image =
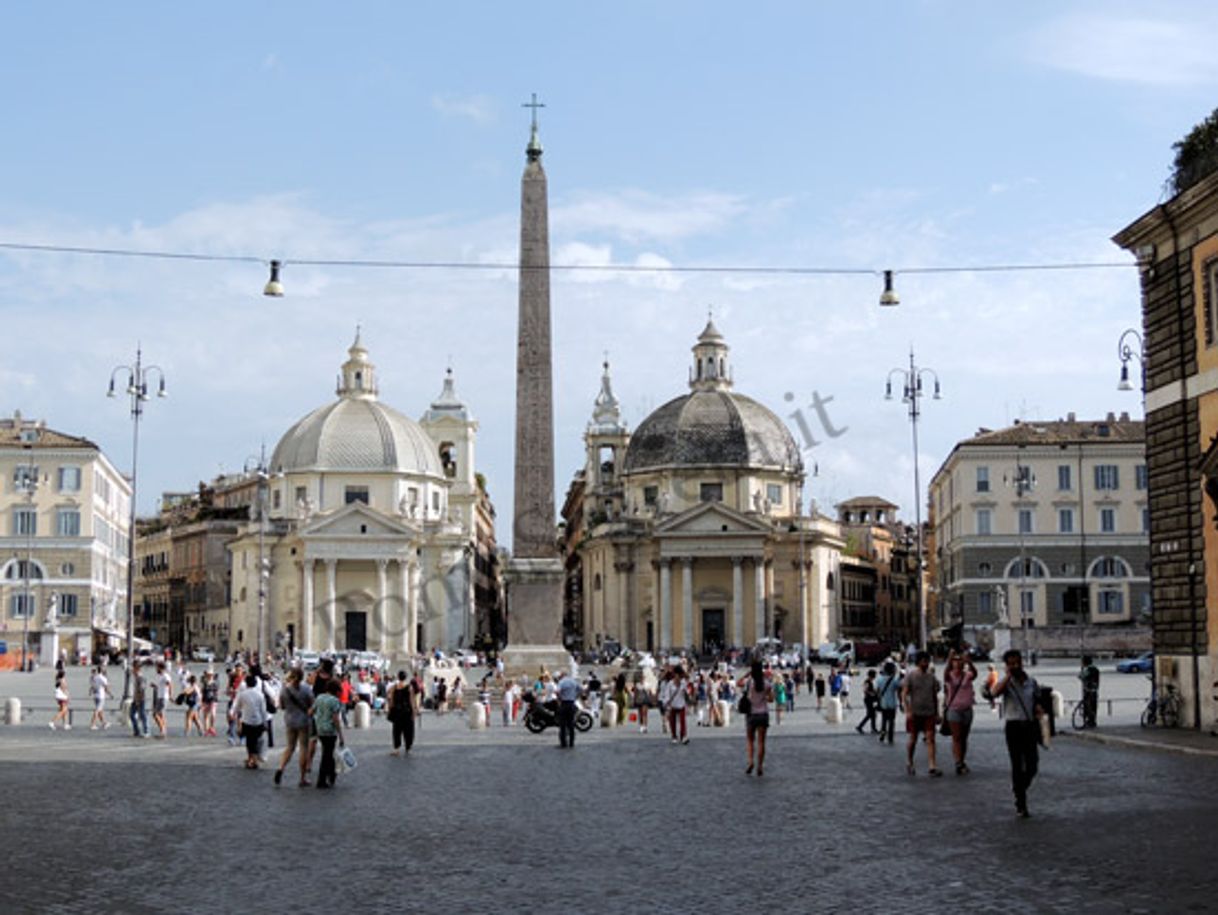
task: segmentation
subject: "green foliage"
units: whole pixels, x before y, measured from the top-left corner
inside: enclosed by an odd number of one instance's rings
[[[1180,193],[1218,170],[1218,108],[1202,122],[1198,124],[1181,140],[1173,144],[1175,155],[1171,180],[1175,193]]]

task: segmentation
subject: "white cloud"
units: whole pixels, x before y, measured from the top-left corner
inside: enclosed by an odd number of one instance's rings
[[[1218,29],[1218,19],[1211,10],[1199,14],[1195,11],[1184,22],[1160,18],[1105,15],[1068,15],[1053,21],[1032,36],[1031,53],[1038,62],[1056,68],[1100,79],[1164,87],[1204,85],[1218,79],[1218,56],[1214,52],[1213,36]]]
[[[467,119],[479,125],[488,124],[495,120],[495,110],[493,101],[489,96],[478,94],[470,95],[438,94],[432,97],[431,102],[433,108],[445,116]]]
[[[670,242],[718,232],[746,210],[744,198],[733,195],[706,192],[675,196],[661,196],[638,190],[624,190],[619,192],[602,192],[578,194],[552,208],[550,221],[555,230],[570,234],[589,233],[604,233],[629,243],[663,241]]]

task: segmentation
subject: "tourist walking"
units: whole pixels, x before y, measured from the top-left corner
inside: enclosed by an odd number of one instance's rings
[[[129,708],[129,719],[132,729],[134,738],[149,738],[149,732],[146,708],[146,694],[147,686],[143,674],[142,666],[138,661],[133,664],[131,681],[132,691],[132,696]]]
[[[785,686],[786,700],[786,712],[793,713],[795,709],[795,697],[797,689],[796,683],[790,674],[786,673],[783,677],[783,681]]]
[[[186,711],[185,717],[184,736],[189,737],[193,725],[199,736],[203,736],[203,729],[200,716],[201,694],[195,676],[189,674],[185,688],[180,697]]]
[[[264,698],[267,711],[267,716],[265,726],[266,745],[267,749],[274,749],[274,717],[280,706],[280,695],[281,687],[279,682],[272,671],[263,672],[261,668],[257,672],[260,679],[260,685]]]
[[[218,736],[215,728],[218,698],[218,686],[214,672],[210,670],[204,673],[201,688],[201,715],[205,735],[213,737]]]
[[[970,771],[966,759],[970,732],[973,719],[974,693],[974,683],[977,677],[976,667],[962,654],[953,652],[949,655],[944,675],[944,713],[951,737],[953,758],[957,775],[965,775]]]
[[[299,752],[299,787],[309,786],[310,754],[310,710],[314,701],[314,695],[309,685],[303,682],[303,673],[298,667],[288,671],[286,682],[280,693],[283,711],[286,743],[274,776],[274,785],[280,785],[285,769],[295,753]]]
[[[336,742],[341,745],[345,745],[341,715],[342,708],[338,697],[341,690],[339,682],[331,677],[326,684],[326,692],[315,697],[312,712],[314,729],[322,752],[316,784],[317,789],[331,788],[336,782],[335,750]]]
[[[916,774],[914,755],[919,735],[923,736],[927,748],[928,764],[928,774],[934,778],[942,775],[936,764],[935,732],[938,721],[938,694],[940,686],[938,679],[930,669],[930,655],[925,651],[918,651],[916,655],[916,667],[906,675],[902,689],[902,702],[906,715],[906,729],[909,736],[907,751],[907,773],[912,776]]]
[[[111,695],[108,681],[103,669],[100,665],[93,671],[90,681],[90,690],[93,700],[94,707],[90,722],[90,730],[104,729],[110,727],[105,715],[105,700]]]
[[[633,705],[638,719],[640,733],[646,733],[648,726],[648,712],[652,702],[649,690],[645,686],[640,673],[634,684],[633,691]]]
[[[1038,702],[1039,688],[1037,682],[1024,671],[1021,653],[1011,648],[1002,655],[1007,672],[994,689],[994,695],[1002,696],[1005,738],[1011,765],[1012,786],[1017,816],[1028,818],[1027,792],[1038,771],[1038,743],[1041,737],[1038,719],[1045,712]]]
[[[983,697],[987,698],[989,702],[991,710],[996,710],[996,697],[995,690],[999,679],[999,675],[994,664],[990,663],[988,667],[987,675],[985,683],[983,687]]]
[[[162,661],[156,665],[156,672],[153,682],[153,719],[158,728],[158,739],[164,739],[167,735],[166,709],[169,702],[172,688],[172,678]]]
[[[870,734],[877,733],[876,717],[879,697],[876,681],[876,669],[868,669],[863,686],[863,697],[865,712],[865,716],[856,727],[856,732],[862,734],[865,727],[870,724]]]
[[[624,672],[619,672],[614,679],[613,698],[617,706],[617,724],[620,726],[626,723],[628,715],[628,709],[630,701],[627,686],[626,676]]]
[[[746,774],[752,774],[755,766],[758,777],[763,776],[766,751],[766,736],[769,724],[768,703],[774,700],[774,694],[770,683],[767,679],[760,659],[752,661],[750,673],[739,679],[736,684],[744,691],[745,708],[740,709],[746,716],[747,761]]]
[[[843,709],[848,710],[852,708],[850,700],[850,696],[852,685],[852,676],[848,667],[840,671],[839,680],[839,694],[842,701]]]
[[[238,728],[238,735],[244,739],[247,756],[245,763],[245,769],[259,769],[260,755],[260,741],[264,730],[267,717],[266,703],[258,677],[251,673],[246,676],[243,687],[238,692],[235,699],[232,714]]]
[[[1094,663],[1091,655],[1083,655],[1078,676],[1082,687],[1082,700],[1084,712],[1084,728],[1095,728],[1097,724],[1097,716],[1100,685],[1100,671]]]
[[[388,692],[388,711],[387,716],[392,725],[393,755],[398,756],[404,743],[405,752],[409,753],[414,741],[414,726],[416,713],[415,686],[408,678],[405,670],[400,670],[397,675],[397,682]]]
[[[516,684],[512,681],[508,681],[505,685],[502,696],[502,723],[505,728],[515,723],[515,706],[517,691]]]
[[[786,688],[782,677],[777,677],[773,681],[775,724],[781,725],[782,717],[786,704]]]
[[[823,673],[817,673],[814,682],[814,687],[816,699],[816,708],[818,711],[823,709],[823,703],[826,691],[826,682]]]
[[[879,741],[893,745],[895,736],[895,719],[900,703],[901,681],[896,664],[888,659],[881,668],[882,674],[876,684],[877,702],[881,718]]]
[[[666,702],[668,725],[668,730],[673,743],[688,744],[687,721],[688,685],[686,681],[684,668],[678,664],[672,672]]]
[[[67,685],[65,672],[56,673],[54,688],[54,697],[57,707],[55,714],[49,724],[51,730],[56,730],[56,722],[62,722],[63,730],[70,730],[70,696]]]

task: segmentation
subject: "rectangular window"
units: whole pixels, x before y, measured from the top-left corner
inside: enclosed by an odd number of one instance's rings
[[[1123,601],[1123,592],[1116,590],[1101,590],[1098,595],[1099,599],[1098,614],[1116,615],[1123,614],[1124,610]]]
[[[80,535],[80,514],[78,510],[72,509],[59,509],[56,514],[56,524],[57,536],[64,537],[76,537]]]
[[[16,593],[11,595],[10,600],[10,617],[17,619],[32,618],[35,607],[35,595],[23,593]]]
[[[13,478],[13,492],[26,493],[37,487],[37,468],[31,465],[19,465],[14,469]]]
[[[37,510],[30,508],[18,507],[13,510],[13,534],[19,536],[35,536],[37,532]]]
[[[1035,591],[1025,590],[1020,593],[1020,598],[1021,612],[1024,619],[1031,622],[1035,614]]]
[[[297,506],[301,505],[306,501],[308,493],[307,487],[303,486],[296,486],[294,500]],[[417,501],[417,490],[412,490],[415,495],[414,501]]]
[[[1033,533],[1033,512],[1029,509],[1020,509],[1018,516],[1018,532],[1021,534],[1029,534]]]
[[[59,492],[78,492],[81,487],[81,471],[80,467],[74,466],[62,466],[58,468],[57,477],[57,487]]]
[[[705,502],[721,502],[723,498],[723,487],[722,483],[702,483],[700,486],[700,501]]]
[[[782,501],[783,487],[779,484],[767,484],[767,500],[773,505],[781,505]]]
[[[978,593],[977,608],[978,613],[984,620],[993,614],[993,593],[988,590]]]
[[[976,531],[979,536],[989,536],[992,532],[992,514],[990,509],[979,509],[976,513]]]
[[[1101,491],[1111,491],[1119,489],[1119,470],[1117,465],[1107,464],[1102,465],[1097,465],[1094,467],[1095,489]]]
[[[1068,534],[1073,533],[1073,510],[1068,508],[1059,509],[1059,533]]]
[[[1070,465],[1058,465],[1057,471],[1058,475],[1058,490],[1063,491],[1070,491],[1072,488],[1072,469]]]
[[[976,492],[990,492],[989,470],[988,466],[980,466],[976,468]]]
[[[280,489],[276,488],[273,492],[272,503],[273,510],[279,510],[281,507],[281,498],[282,494]]]
[[[1146,490],[1148,483],[1148,470],[1145,464],[1135,465],[1135,488],[1138,490]]]
[[[367,486],[346,486],[344,493],[344,500],[345,504],[351,504],[356,502],[360,502],[365,504],[369,504],[369,491]]]
[[[432,496],[432,507],[434,511],[439,512],[441,507],[441,499],[439,491],[433,491]]]
[[[1104,508],[1100,510],[1100,530],[1104,533],[1112,533],[1116,532],[1116,513],[1115,509],[1109,508]]]
[[[653,506],[657,504],[658,498],[658,486],[644,486],[643,493],[644,504],[648,506]]]
[[[59,600],[58,615],[66,617],[75,617],[78,613],[78,596],[75,594],[61,594]]]

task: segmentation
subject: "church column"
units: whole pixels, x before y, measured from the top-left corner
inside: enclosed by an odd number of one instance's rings
[[[774,623],[773,602],[772,598],[774,591],[773,574],[774,576],[773,563],[772,559],[765,562],[765,577],[764,582],[765,586],[766,630],[765,635],[768,637],[774,635]]]
[[[328,558],[325,562],[327,593],[326,616],[327,631],[325,635],[326,650],[333,652],[336,648],[337,599],[336,576],[337,560]]]
[[[765,637],[766,618],[765,595],[765,565],[763,557],[757,557],[753,560],[754,569],[754,643]]]
[[[400,608],[398,649],[403,656],[409,656],[413,653],[411,647],[412,632],[409,608],[410,604],[410,584],[409,563],[404,559],[398,558]]]
[[[303,648],[313,650],[314,646],[313,636],[314,604],[314,559],[304,559],[301,564],[302,574],[300,620],[301,629],[300,634],[300,643]]]
[[[682,564],[682,602],[683,624],[682,632],[683,640],[682,647],[689,648],[693,646],[694,635],[693,618],[693,580],[692,575],[693,557],[686,557],[681,560]]]
[[[660,617],[658,623],[656,636],[658,649],[662,648],[666,649],[671,647],[672,605],[671,559],[660,559]]]
[[[743,646],[744,638],[744,632],[743,561],[741,557],[732,557],[732,579],[733,585],[731,642],[732,646],[739,648]]]
[[[386,634],[389,615],[387,611],[387,570],[388,560],[381,558],[376,560],[377,570],[377,592],[375,617],[377,632],[376,649],[384,654],[389,646]]]
[[[799,567],[799,575],[798,586],[800,590],[800,606],[799,641],[804,645],[805,649],[809,647],[811,627],[811,562],[805,559],[801,555]]]
[[[422,653],[426,647],[418,644],[419,577],[419,563],[417,558],[412,558],[408,564],[408,575],[407,626],[409,643],[412,655]]]

